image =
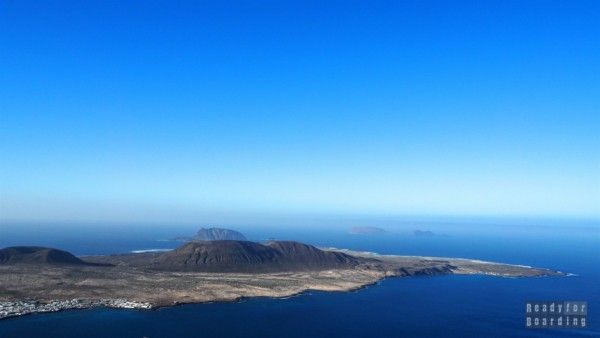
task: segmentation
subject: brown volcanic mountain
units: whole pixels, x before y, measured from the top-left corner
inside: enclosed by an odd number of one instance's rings
[[[87,263],[85,262],[66,251],[56,249],[43,247],[23,246],[18,246],[16,247],[8,247],[0,250],[0,264],[51,264],[74,265],[83,265]]]
[[[154,267],[158,269],[176,271],[229,272],[264,272],[320,270],[336,268],[350,268],[359,264],[359,259],[339,252],[330,252],[321,250],[309,245],[288,241],[281,242],[277,241],[270,242],[265,245],[247,241],[239,241],[223,240],[221,241],[210,241],[190,242],[171,252],[165,253],[157,257]]]
[[[282,254],[285,265],[293,270],[320,270],[334,268],[351,267],[355,266],[359,263],[358,259],[349,255],[339,252],[334,252],[321,250],[313,246],[293,241],[269,241],[266,245]]]

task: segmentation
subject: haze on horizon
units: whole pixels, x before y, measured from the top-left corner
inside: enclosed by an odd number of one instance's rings
[[[132,3],[106,2],[56,3],[17,1],[0,4],[0,170],[0,220],[146,220],[225,213],[484,215],[514,215],[600,218],[600,46],[599,3],[591,1],[454,3],[431,1],[410,3],[377,1],[348,6],[343,2],[154,2]]]

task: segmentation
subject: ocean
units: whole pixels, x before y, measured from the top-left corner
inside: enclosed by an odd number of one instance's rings
[[[309,292],[284,299],[254,298],[232,303],[191,304],[146,311],[99,308],[32,315],[0,321],[0,337],[279,337],[591,337],[600,336],[600,226],[592,222],[509,221],[488,222],[392,222],[379,220],[368,223],[389,230],[386,234],[354,235],[347,233],[351,226],[361,222],[340,222],[322,227],[282,226],[242,225],[229,227],[242,231],[250,240],[292,239],[320,246],[344,248],[390,254],[459,257],[488,260],[556,269],[574,274],[568,277],[518,278],[503,278],[484,276],[442,276],[386,279],[377,284],[352,292]],[[169,239],[192,234],[199,226],[92,224],[20,224],[0,223],[0,247],[15,245],[44,245],[64,249],[79,255],[120,253],[141,250],[174,248],[182,243]],[[525,324],[525,302],[531,300],[580,300],[588,302],[587,329],[526,329]],[[417,228],[433,231],[434,236],[417,236],[412,232]]]

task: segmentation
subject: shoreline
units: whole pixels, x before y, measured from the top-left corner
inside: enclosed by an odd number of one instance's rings
[[[66,311],[74,311],[101,308],[112,310],[154,311],[161,309],[187,305],[221,303],[237,303],[253,299],[261,299],[259,298],[282,300],[296,297],[308,294],[311,292],[337,292],[341,293],[356,292],[371,286],[376,285],[389,278],[397,278],[400,276],[385,276],[380,279],[354,287],[343,289],[333,290],[307,289],[285,295],[277,296],[242,296],[231,299],[218,299],[202,301],[186,302],[178,302],[167,305],[154,304],[127,300],[125,299],[104,299],[94,300],[88,299],[52,300],[48,302],[34,300],[12,301],[5,302],[0,300],[0,321],[20,318],[26,316],[56,313]],[[7,306],[17,306],[20,305],[25,306],[29,308],[24,312],[17,313],[3,314],[3,309]],[[54,308],[47,309],[48,306],[54,306]]]
[[[365,260],[353,268],[337,268],[326,270],[295,271],[271,273],[229,273],[166,271],[149,269],[138,260],[151,258],[148,253],[112,256],[87,257],[96,265],[73,266],[24,264],[16,265],[0,265],[0,320],[38,313],[45,313],[101,307],[117,309],[151,310],[179,305],[221,302],[238,302],[246,299],[263,297],[277,299],[292,297],[313,291],[324,292],[353,292],[380,283],[387,278],[447,275],[482,275],[507,278],[555,276],[569,275],[555,270],[469,259],[457,258],[386,255],[340,249],[328,248],[327,251],[340,251]],[[108,259],[111,264],[98,265]]]
[[[161,309],[187,305],[221,303],[237,303],[249,300],[262,298],[283,300],[308,294],[312,292],[320,292],[324,293],[335,292],[341,293],[358,292],[367,288],[376,286],[389,279],[396,278],[405,278],[447,276],[453,275],[460,276],[462,275],[467,276],[479,275],[492,277],[511,278],[526,278],[515,276],[507,276],[499,274],[478,274],[450,273],[448,274],[442,274],[426,276],[414,276],[384,275],[377,279],[363,284],[345,288],[333,289],[327,289],[309,288],[287,294],[263,296],[264,295],[246,296],[242,296],[227,299],[219,298],[201,301],[189,301],[175,302],[171,304],[155,304],[124,299],[81,299],[77,298],[66,300],[52,300],[48,301],[36,300],[10,301],[0,301],[0,321],[20,318],[25,316],[34,315],[48,314],[66,311],[70,311],[87,310],[99,308],[114,310],[153,311]],[[19,311],[16,313],[2,313],[6,306],[17,306],[18,303],[28,308],[24,311]],[[550,277],[548,276],[538,276],[541,277]]]

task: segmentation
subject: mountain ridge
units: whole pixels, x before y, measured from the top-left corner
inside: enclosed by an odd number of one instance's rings
[[[175,270],[209,272],[268,272],[322,270],[336,268],[350,268],[359,264],[359,259],[343,253],[324,251],[310,245],[292,241],[271,241],[264,244],[247,241],[220,240],[216,241],[195,241],[187,243],[176,249],[158,256],[153,267],[160,270]]]
[[[86,265],[87,263],[66,251],[52,248],[36,246],[14,246],[0,249],[0,264],[28,264],[79,265]]]

